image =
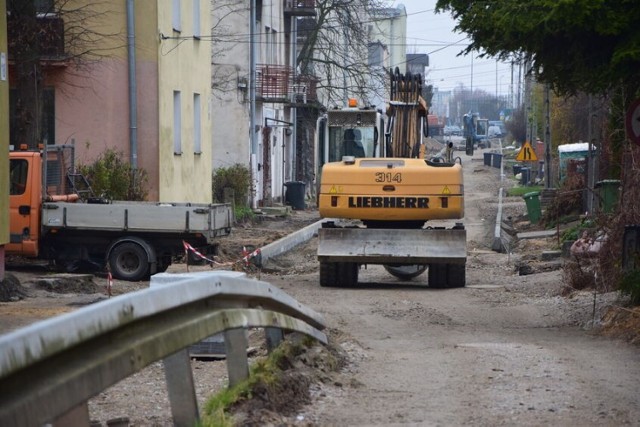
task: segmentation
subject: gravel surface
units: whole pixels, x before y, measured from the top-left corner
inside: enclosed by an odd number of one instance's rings
[[[269,262],[261,271],[238,264],[243,248],[258,247],[318,219],[316,211],[295,212],[285,219],[267,218],[251,226],[237,227],[222,248],[219,268],[246,269],[249,275],[273,284],[325,316],[328,322],[330,339],[346,356],[341,370],[316,377],[309,391],[310,404],[302,405],[295,414],[260,416],[244,421],[258,425],[524,425],[640,425],[640,406],[637,397],[640,387],[640,357],[636,346],[596,333],[612,307],[625,305],[615,293],[593,295],[590,291],[568,292],[562,281],[561,269],[543,271],[540,251],[556,247],[554,239],[512,242],[507,253],[491,252],[499,188],[513,185],[506,175],[501,181],[500,170],[483,165],[481,150],[472,159],[461,153],[465,168],[465,222],[468,232],[467,288],[442,290],[426,288],[426,273],[409,282],[399,282],[378,265],[361,269],[358,288],[323,288],[318,285],[316,238]],[[157,362],[99,394],[89,402],[90,417],[101,422],[127,416],[133,426],[172,425],[162,363]],[[0,304],[2,332],[105,298],[105,278],[93,278],[100,291],[88,294],[56,294],[35,288],[34,277],[45,272],[17,271],[33,297],[17,302]],[[227,384],[225,361],[192,360],[199,404]],[[531,229],[523,217],[527,210],[521,197],[504,199],[503,218],[511,217],[514,228]],[[262,331],[251,331],[252,359],[265,355]],[[113,288],[114,295],[148,287],[148,282],[132,283],[117,281]],[[518,275],[524,262],[536,274]],[[169,272],[185,271],[185,264],[175,264]],[[202,266],[189,268],[206,271],[212,267]]]

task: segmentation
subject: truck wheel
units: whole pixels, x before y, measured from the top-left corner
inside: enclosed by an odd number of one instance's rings
[[[428,271],[428,286],[432,288],[447,288],[447,264],[430,264]]]
[[[359,267],[357,263],[351,262],[345,262],[343,263],[338,263],[338,281],[339,286],[353,286],[357,285],[358,281],[358,271]]]
[[[386,271],[395,277],[403,281],[407,281],[416,277],[420,275],[427,269],[428,265],[383,265]]]
[[[146,251],[139,245],[135,243],[127,242],[118,245],[109,253],[109,266],[114,277],[118,279],[130,281],[139,281],[149,276],[149,264]]]
[[[334,287],[338,286],[338,264],[333,262],[320,262],[319,267],[319,271],[320,285],[323,287]]]

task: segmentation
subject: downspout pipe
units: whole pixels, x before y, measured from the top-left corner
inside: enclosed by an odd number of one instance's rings
[[[135,17],[134,0],[126,0],[127,20],[128,71],[129,119],[130,164],[132,169],[137,169],[138,148],[137,133],[137,92],[136,69],[135,34]]]
[[[258,179],[257,175],[258,171],[257,164],[257,142],[255,129],[256,123],[256,27],[256,0],[250,0],[250,85],[249,89],[250,105],[249,117],[250,121],[250,151],[251,155],[252,171],[254,182],[257,183]],[[257,208],[257,197],[252,191],[252,206]]]

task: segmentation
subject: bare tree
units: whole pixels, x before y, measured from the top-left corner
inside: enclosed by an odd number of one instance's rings
[[[100,33],[100,21],[108,12],[108,2],[77,2],[69,0],[9,0],[7,4],[8,24],[8,44],[9,58],[13,62],[14,90],[10,96],[15,109],[11,122],[11,139],[14,144],[26,144],[27,147],[34,148],[43,141],[43,83],[47,74],[57,69],[50,64],[65,64],[65,73],[73,73],[109,55],[109,48],[102,48],[104,39],[116,35]]]
[[[314,75],[320,78],[319,90],[323,90],[327,98],[324,104],[331,105],[337,104],[342,105],[345,95],[368,99],[373,88],[384,88],[387,83],[387,71],[382,67],[369,66],[369,56],[370,31],[376,23],[376,11],[383,7],[383,3],[377,0],[316,0],[316,14],[314,18],[301,19],[298,30],[299,50],[296,64],[300,73]]]
[[[210,36],[212,47],[212,94],[220,99],[224,93],[237,92],[238,82],[243,79],[248,80],[248,72],[243,71],[234,55],[237,51],[236,48],[250,45],[249,25],[246,26],[247,30],[238,32],[232,19],[245,18],[249,24],[249,2],[242,0],[228,0],[224,2],[212,0],[212,26]]]

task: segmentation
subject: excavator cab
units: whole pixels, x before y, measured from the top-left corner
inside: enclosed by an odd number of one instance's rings
[[[358,158],[372,158],[384,156],[384,145],[382,139],[384,132],[384,119],[380,113],[372,109],[345,108],[341,109],[329,110],[326,115],[319,120],[317,132],[316,147],[316,163],[319,176],[323,164],[334,162],[340,162],[346,156]]]

